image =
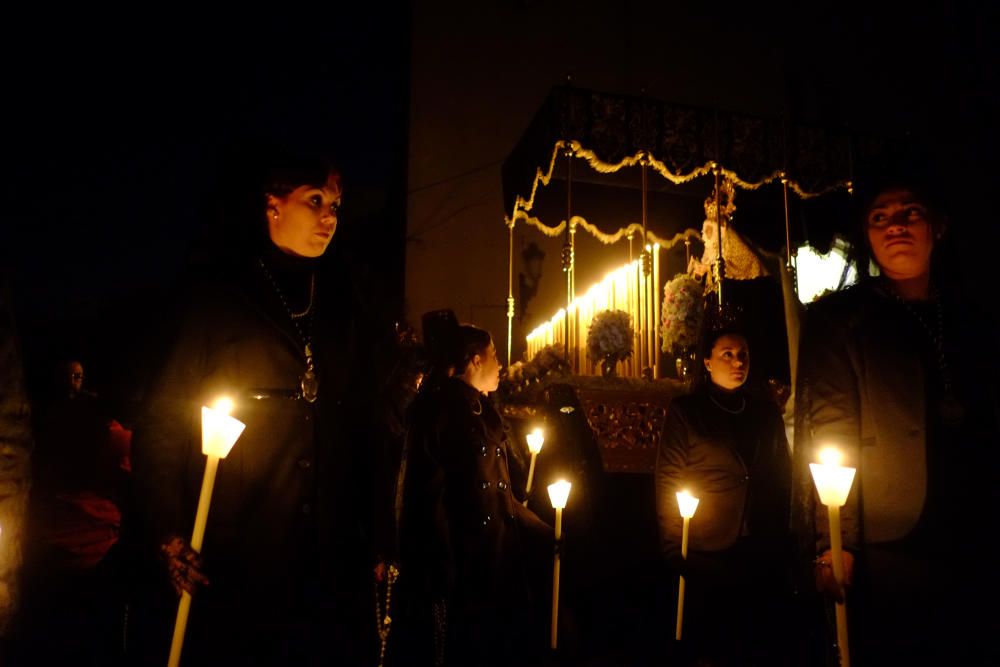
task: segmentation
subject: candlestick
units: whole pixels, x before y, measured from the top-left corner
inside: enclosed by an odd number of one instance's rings
[[[548,491],[551,503],[555,511],[555,543],[553,573],[553,586],[550,637],[550,645],[552,649],[557,649],[558,625],[559,588],[560,578],[560,552],[562,532],[562,511],[565,507],[572,484],[564,479],[548,486]]]
[[[202,546],[213,489],[219,461],[226,457],[245,428],[245,424],[229,416],[233,403],[227,399],[219,399],[214,408],[202,407],[202,451],[207,458],[190,546],[196,552],[200,553]],[[182,650],[192,599],[188,591],[183,591],[179,602],[168,662],[168,667],[178,667]]]
[[[856,468],[840,466],[842,455],[835,448],[825,448],[820,454],[821,463],[810,463],[810,468],[821,503],[827,507],[830,533],[832,567],[836,583],[841,594],[835,604],[838,649],[841,667],[850,667],[850,660],[846,606],[846,598],[844,594],[844,576],[842,542],[840,518],[840,507],[846,503],[856,472]]]
[[[682,558],[686,560],[688,549],[690,519],[693,517],[699,503],[699,499],[692,496],[686,489],[676,493],[679,510],[683,520],[681,551]],[[683,615],[685,592],[685,576],[680,575],[679,580],[675,635],[677,641],[682,640]]]
[[[526,507],[528,503],[528,496],[532,489],[534,472],[537,455],[540,453],[544,442],[544,434],[540,428],[535,428],[527,437],[528,447],[531,455],[525,493],[526,497],[522,504]]]

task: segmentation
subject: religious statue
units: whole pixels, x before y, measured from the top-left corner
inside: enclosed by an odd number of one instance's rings
[[[704,250],[701,258],[691,257],[687,272],[698,279],[704,278],[707,292],[714,290],[718,281],[719,227],[718,217],[722,222],[723,255],[726,279],[748,280],[769,275],[761,257],[733,228],[731,223],[736,207],[734,201],[735,195],[733,182],[723,178],[718,203],[714,195],[710,195],[704,202],[705,218],[702,230]]]

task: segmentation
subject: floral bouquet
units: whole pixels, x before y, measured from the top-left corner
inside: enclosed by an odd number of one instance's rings
[[[538,351],[531,360],[526,362],[520,361],[514,363],[507,370],[501,381],[499,389],[502,398],[507,402],[517,402],[523,400],[529,400],[535,392],[534,387],[546,380],[570,374],[570,367],[565,357],[562,347],[558,345],[549,345]]]
[[[630,316],[627,312],[619,310],[607,310],[597,313],[591,322],[588,332],[587,341],[587,350],[590,357],[597,360],[621,361],[631,357],[633,350],[633,330]]]
[[[531,364],[537,368],[539,376],[544,377],[550,374],[557,375],[562,375],[570,373],[570,367],[565,355],[562,345],[549,345],[540,349],[531,360]]]
[[[662,351],[667,353],[678,352],[696,344],[704,314],[703,285],[689,274],[680,273],[664,285],[664,299],[662,307]]]

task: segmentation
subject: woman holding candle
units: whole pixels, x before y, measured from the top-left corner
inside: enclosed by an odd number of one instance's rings
[[[844,594],[832,577],[826,511],[817,501],[808,470],[823,447],[838,447],[846,465],[858,468],[852,491],[841,513],[852,651],[864,664],[995,663],[1000,655],[994,645],[995,614],[971,612],[977,599],[993,599],[1000,590],[993,575],[977,566],[992,549],[994,529],[983,524],[978,512],[998,507],[1000,478],[993,461],[1000,434],[997,355],[977,352],[997,345],[987,316],[979,319],[953,283],[954,276],[942,269],[946,219],[926,177],[910,169],[862,185],[856,196],[860,208],[857,253],[860,283],[811,305],[804,318],[800,348],[796,416],[794,523],[800,533],[805,559],[812,562],[818,590],[838,599]]]
[[[546,569],[551,553],[552,530],[520,502],[511,483],[509,430],[488,395],[498,387],[500,366],[490,334],[470,325],[456,325],[451,332],[427,343],[430,355],[440,366],[411,411],[401,532],[402,578],[409,577],[409,592],[433,612],[434,655],[424,663],[409,652],[413,664],[482,665],[521,665],[526,654],[541,647],[546,635],[545,617],[533,602],[529,580],[533,569]]]
[[[685,577],[684,643],[691,660],[709,659],[714,664],[788,664],[786,644],[779,633],[784,629],[788,590],[785,581],[790,552],[788,517],[790,490],[790,458],[782,420],[775,403],[755,396],[744,389],[750,369],[750,350],[740,328],[731,324],[709,329],[703,336],[702,353],[704,371],[693,393],[672,400],[662,430],[655,471],[656,499],[662,548],[670,567]],[[699,500],[697,512],[690,522],[687,558],[681,556],[683,521],[676,501],[678,491],[687,491]]]
[[[160,652],[169,638],[173,619],[150,618],[153,602],[172,612],[181,589],[193,595],[182,664],[296,665],[301,664],[365,664],[374,660],[369,562],[364,526],[371,492],[367,460],[371,426],[359,423],[373,402],[370,319],[343,259],[325,256],[337,228],[342,191],[339,170],[320,159],[276,151],[262,167],[262,179],[249,174],[223,202],[233,225],[225,237],[230,252],[194,284],[133,442],[136,511],[129,524],[138,563],[150,565],[150,589],[130,615],[135,663],[161,665]],[[201,451],[199,411],[223,394],[234,402],[233,415],[247,426],[231,453],[219,465],[201,555],[188,545],[205,459]]]

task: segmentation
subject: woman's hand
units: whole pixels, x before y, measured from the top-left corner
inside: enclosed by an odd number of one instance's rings
[[[838,602],[843,602],[845,598],[843,589],[837,583],[834,574],[832,564],[832,554],[830,550],[826,550],[815,562],[815,574],[816,586],[818,591],[833,598]],[[852,585],[854,559],[852,554],[847,551],[842,551],[842,558],[844,578],[844,586]]]
[[[209,581],[203,572],[203,561],[199,554],[193,550],[183,538],[177,536],[173,536],[160,546],[161,557],[165,563],[171,584],[178,596],[184,591],[194,596],[199,587],[208,585]]]

